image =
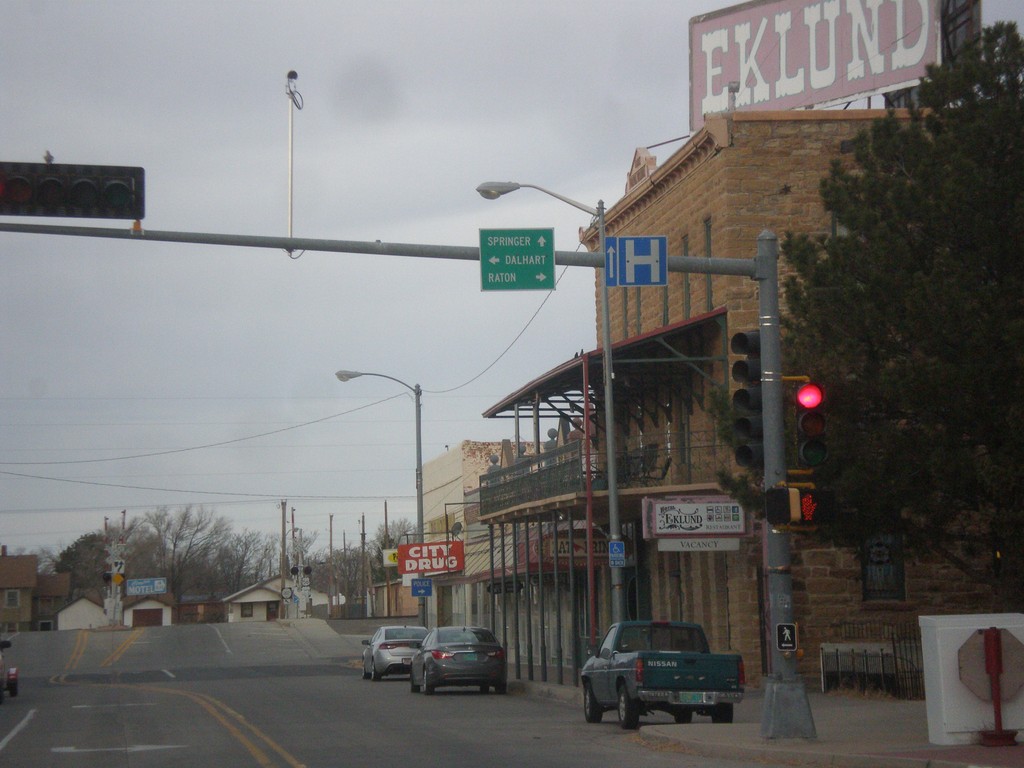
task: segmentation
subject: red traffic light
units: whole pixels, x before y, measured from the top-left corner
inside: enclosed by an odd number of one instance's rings
[[[805,383],[797,390],[797,401],[800,406],[804,408],[811,409],[819,407],[823,403],[824,397],[823,390],[820,385],[813,383]]]
[[[828,458],[828,450],[823,438],[826,431],[826,416],[824,412],[824,390],[819,384],[809,382],[801,385],[796,394],[797,455],[800,465],[804,467],[818,467]]]
[[[145,210],[145,175],[142,167],[30,163],[0,161],[0,216],[35,216],[126,219],[143,219]]]

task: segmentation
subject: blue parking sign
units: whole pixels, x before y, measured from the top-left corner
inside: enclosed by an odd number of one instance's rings
[[[613,540],[608,542],[609,560],[610,567],[617,568],[625,567],[625,542],[620,540]]]

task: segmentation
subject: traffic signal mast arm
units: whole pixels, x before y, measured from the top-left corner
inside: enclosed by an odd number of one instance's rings
[[[759,329],[761,337],[764,462],[764,489],[783,484],[786,476],[784,441],[780,321],[778,289],[778,238],[767,229],[758,236],[756,256],[752,259],[668,256],[667,271],[751,277],[758,282],[759,310]],[[0,231],[24,233],[237,246],[252,248],[270,248],[291,252],[303,250],[420,257],[479,261],[479,248],[472,247],[387,244],[379,241],[369,242],[319,240],[305,238],[267,237],[99,228],[0,223]],[[771,649],[771,674],[767,677],[760,734],[765,738],[815,738],[816,734],[804,685],[796,672],[796,661],[775,649]],[[765,551],[765,571],[767,576],[770,620],[773,624],[793,623],[791,559],[789,535],[767,532]],[[604,269],[605,253],[555,251],[556,264]]]
[[[479,262],[480,255],[479,246],[449,246],[443,245],[391,243],[380,241],[355,241],[174,231],[18,223],[0,222],[0,232],[5,232],[142,241],[216,245],[250,248],[262,248],[297,252],[307,251],[383,255],[422,258],[431,258]],[[680,272],[755,277],[757,269],[755,260],[736,258],[703,258],[679,256],[668,256],[667,261],[668,272]],[[555,250],[555,262],[560,265],[604,269],[606,260],[600,253]]]

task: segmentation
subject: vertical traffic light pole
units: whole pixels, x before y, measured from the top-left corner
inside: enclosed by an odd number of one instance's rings
[[[766,681],[761,724],[762,738],[816,738],[816,732],[803,680],[798,676],[795,654],[792,650],[782,651],[777,635],[781,626],[793,625],[792,582],[789,532],[775,530],[765,520],[763,529],[764,543],[764,565],[767,578],[768,608],[770,671]],[[778,239],[772,232],[765,231],[758,237],[754,279],[758,281],[762,382],[764,464],[764,490],[784,484],[786,479],[778,271]]]

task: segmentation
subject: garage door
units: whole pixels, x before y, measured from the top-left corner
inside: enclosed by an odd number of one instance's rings
[[[163,609],[158,608],[152,609],[137,609],[132,612],[132,627],[162,626],[163,620]]]

